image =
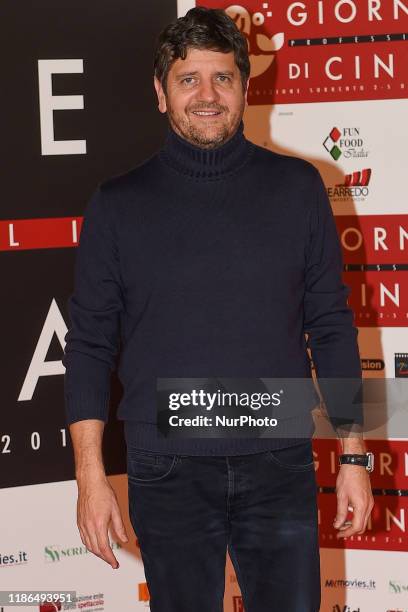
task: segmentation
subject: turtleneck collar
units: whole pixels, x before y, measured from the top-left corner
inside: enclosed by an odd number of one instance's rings
[[[218,147],[211,149],[205,149],[191,143],[177,134],[169,124],[166,140],[159,152],[160,159],[185,176],[200,180],[217,180],[226,177],[240,169],[247,161],[253,148],[251,142],[246,139],[243,133],[244,127],[242,119],[236,131],[230,139]]]

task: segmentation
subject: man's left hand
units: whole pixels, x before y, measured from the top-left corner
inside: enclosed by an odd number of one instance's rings
[[[337,505],[337,511],[336,518],[333,524],[335,528],[341,530],[336,534],[337,539],[347,537],[356,534],[362,534],[366,529],[369,517],[374,504],[369,474],[363,466],[347,464],[342,464],[339,469],[336,483]],[[346,521],[349,505],[353,510],[353,516],[350,524]]]

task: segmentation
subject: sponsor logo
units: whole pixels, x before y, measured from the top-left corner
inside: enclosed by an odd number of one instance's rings
[[[104,593],[95,593],[91,594],[78,595],[67,602],[61,603],[60,601],[52,602],[45,602],[39,606],[39,612],[49,612],[75,610],[84,610],[88,609],[93,610],[103,610],[104,602]]]
[[[408,583],[403,583],[400,581],[393,580],[389,580],[389,592],[396,594],[408,594]]]
[[[284,46],[284,32],[278,32],[270,36],[266,34],[264,29],[265,21],[271,20],[272,14],[268,3],[263,3],[263,9],[258,11],[251,12],[245,7],[238,5],[230,5],[224,10],[228,15],[236,24],[238,28],[245,37],[247,41],[251,71],[251,78],[255,78],[267,71],[274,61],[276,52]]]
[[[395,377],[408,378],[408,353],[394,353],[395,363]]]
[[[369,194],[369,184],[372,172],[370,168],[365,168],[365,169],[353,172],[346,175],[342,183],[338,183],[333,187],[327,187],[327,194],[333,202],[347,202],[351,200],[355,202],[360,202],[365,200]]]
[[[371,176],[371,169],[363,169],[365,170],[354,172],[351,174],[346,175],[343,185],[350,188],[355,186],[364,187],[368,186]],[[341,184],[337,185],[341,187]]]
[[[46,545],[44,548],[45,563],[51,563],[58,562],[70,558],[76,558],[84,555],[89,553],[88,549],[84,545],[69,547],[63,547],[57,543],[52,545]],[[121,548],[120,544],[116,542],[110,542],[110,545],[113,550]]]
[[[385,368],[385,363],[382,359],[376,358],[362,358],[361,361],[361,367],[363,371],[383,371]],[[316,369],[315,368],[313,361],[311,361],[311,365],[312,369]]]
[[[364,589],[373,590],[376,588],[376,584],[375,580],[371,579],[359,579],[355,578],[351,579],[341,578],[343,579],[325,579],[325,586],[329,588],[336,588],[359,589]]]
[[[342,157],[346,159],[355,158],[367,158],[369,153],[364,147],[364,141],[361,135],[361,129],[357,127],[344,127],[340,129],[336,127],[333,127],[329,134],[325,139],[323,145],[326,150],[336,162]],[[368,176],[368,181],[370,177]]]
[[[363,371],[380,371],[384,370],[385,366],[385,364],[383,360],[378,358],[362,358],[361,361],[361,366]]]
[[[28,556],[26,551],[20,551],[11,553],[4,554],[6,553],[0,553],[0,568],[5,567],[20,565],[24,565],[28,563]]]
[[[95,593],[91,594],[78,595],[75,600],[77,608],[80,610],[87,609],[93,610],[94,609],[100,610],[104,609],[100,606],[104,606],[104,593]],[[67,610],[70,609],[68,603],[63,608]]]

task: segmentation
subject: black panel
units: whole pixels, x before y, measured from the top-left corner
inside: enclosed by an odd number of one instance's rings
[[[137,2],[122,0],[79,1],[47,0],[37,3],[3,0],[0,9],[0,18],[3,28],[0,46],[2,61],[2,94],[1,99],[2,131],[1,148],[2,152],[1,219],[17,219],[82,215],[86,203],[98,182],[133,167],[150,155],[162,144],[167,127],[167,118],[158,111],[152,71],[153,53],[157,35],[166,24],[176,18],[176,0]],[[65,423],[63,400],[63,374],[41,377],[29,402],[17,400],[50,306],[54,299],[67,325],[66,302],[73,289],[74,248],[0,252],[3,290],[0,321],[1,355],[0,488],[74,478],[72,449]],[[38,72],[38,59],[83,59],[84,72],[80,74],[57,74],[53,76],[53,95],[84,95],[84,110],[60,110],[54,112],[55,140],[86,139],[87,154],[45,156],[41,154]],[[125,472],[125,457],[122,425],[114,415],[122,390],[115,374],[112,381],[111,420],[105,432],[105,462],[108,474]],[[46,360],[61,360],[62,349],[59,339],[54,335]],[[31,447],[31,432],[38,432],[42,441],[37,451]],[[65,428],[67,445],[63,447],[61,429]]]

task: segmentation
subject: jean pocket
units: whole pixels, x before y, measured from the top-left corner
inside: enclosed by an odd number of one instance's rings
[[[127,450],[127,472],[129,480],[139,483],[145,483],[158,481],[164,479],[174,472],[175,468],[181,461],[181,456],[174,454],[169,455],[130,447]]]
[[[307,441],[307,442],[276,450],[267,451],[266,456],[268,460],[281,468],[291,471],[306,471],[314,469],[313,446],[311,441]]]

